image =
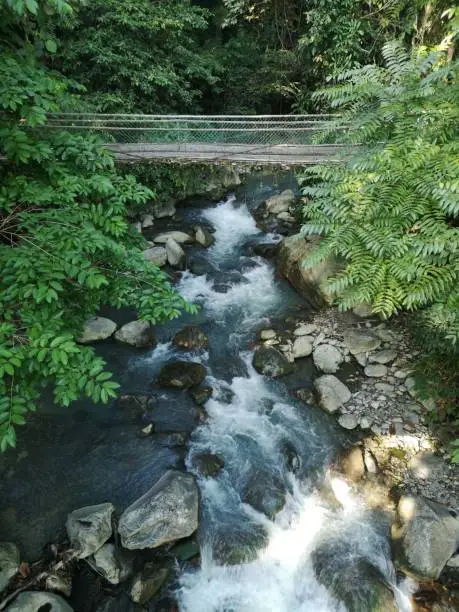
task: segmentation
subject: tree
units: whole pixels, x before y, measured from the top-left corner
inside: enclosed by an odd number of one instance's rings
[[[35,410],[38,397],[45,386],[53,386],[56,403],[66,406],[82,394],[96,401],[108,402],[118,386],[93,349],[77,343],[85,319],[103,304],[136,307],[140,318],[154,322],[178,316],[182,309],[193,310],[174,290],[164,273],[143,259],[144,240],[126,221],[128,206],[142,205],[155,194],[131,177],[117,174],[112,156],[95,137],[46,128],[48,114],[60,112],[79,103],[76,84],[41,66],[35,52],[40,47],[42,30],[37,27],[43,16],[39,11],[50,8],[31,1],[23,2],[9,0],[1,12],[8,30],[2,30],[0,64],[0,150],[2,157],[0,164],[0,386],[0,447],[2,451],[16,444],[16,426],[24,424],[28,412]],[[59,12],[72,10],[66,2],[49,1]],[[23,27],[24,22],[38,36],[32,39]]]
[[[372,65],[348,71],[335,79],[336,86],[317,92],[316,97],[343,114],[322,138],[337,137],[352,146],[341,164],[314,167],[305,171],[302,178],[304,194],[310,199],[304,208],[304,233],[323,235],[322,245],[310,256],[309,264],[334,256],[343,262],[343,269],[328,283],[342,309],[351,308],[362,302],[370,303],[374,312],[386,318],[402,310],[421,311],[416,324],[423,336],[423,352],[428,355],[430,372],[439,364],[436,386],[443,377],[451,411],[456,411],[458,407],[450,402],[459,351],[459,227],[459,108],[458,61],[449,61],[448,49],[432,52],[414,52],[410,58],[400,43],[388,43],[384,48],[385,68]]]

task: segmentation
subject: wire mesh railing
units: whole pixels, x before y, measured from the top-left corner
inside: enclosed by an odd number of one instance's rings
[[[145,144],[158,145],[171,144],[183,146],[190,145],[306,145],[312,142],[314,135],[325,128],[337,119],[337,115],[327,114],[292,115],[263,115],[251,116],[231,115],[209,116],[185,115],[143,115],[72,113],[62,113],[49,115],[47,128],[86,131],[98,134],[106,144]]]

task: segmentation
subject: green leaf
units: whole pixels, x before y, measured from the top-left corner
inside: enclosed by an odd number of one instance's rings
[[[29,12],[33,14],[33,15],[37,15],[38,9],[38,4],[37,0],[25,0],[25,4]]]
[[[53,39],[47,39],[45,42],[45,46],[48,52],[52,54],[56,53],[57,49],[57,44],[55,40]]]

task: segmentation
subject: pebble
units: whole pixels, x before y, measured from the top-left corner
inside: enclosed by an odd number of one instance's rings
[[[354,429],[358,426],[358,422],[357,418],[353,415],[349,414],[343,414],[338,418],[338,423],[344,428],[350,430]]]
[[[317,326],[314,324],[304,324],[294,330],[293,335],[296,336],[306,336],[312,334],[317,330]]]
[[[387,368],[385,365],[377,364],[375,365],[370,365],[366,366],[364,371],[366,376],[371,377],[382,377],[386,375],[387,373]]]
[[[267,340],[274,339],[276,336],[276,332],[272,329],[264,329],[266,330],[261,330],[260,335],[260,339],[263,340]]]

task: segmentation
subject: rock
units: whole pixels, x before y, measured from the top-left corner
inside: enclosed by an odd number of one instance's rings
[[[104,317],[92,316],[85,322],[82,334],[77,340],[78,343],[83,344],[88,344],[97,341],[104,340],[110,337],[115,331],[117,327],[116,323],[109,319]]]
[[[364,416],[365,417],[361,417],[359,421],[360,428],[364,430],[366,429],[370,429],[372,424],[372,422],[369,418]]]
[[[297,337],[300,336],[307,336],[313,334],[316,330],[317,332],[317,326],[314,324],[303,324],[298,327],[294,330],[293,335]]]
[[[355,429],[358,425],[358,421],[357,417],[351,414],[344,414],[339,417],[338,422],[343,429],[351,430]]]
[[[213,389],[207,385],[202,387],[195,388],[190,391],[190,394],[197,405],[200,406],[204,405],[213,394]]]
[[[393,385],[386,383],[377,383],[376,382],[375,387],[376,390],[389,395],[394,391],[394,389]]]
[[[266,200],[265,205],[268,212],[276,215],[283,212],[287,212],[295,200],[295,195],[292,190],[288,189],[277,195],[272,196]]]
[[[319,245],[321,239],[317,237],[304,237],[301,233],[285,238],[279,249],[278,264],[280,274],[288,280],[296,290],[305,300],[308,306],[313,309],[317,309],[327,304],[331,299],[326,288],[326,280],[337,271],[337,265],[331,258],[311,267],[306,268],[303,263],[313,249]]]
[[[290,373],[293,369],[292,365],[284,356],[280,351],[272,347],[266,347],[264,346],[257,349],[254,354],[252,363],[254,368],[261,374],[273,377],[278,377]]]
[[[150,263],[159,267],[165,266],[167,262],[167,250],[163,247],[153,247],[145,250],[143,252],[144,259]]]
[[[459,554],[455,554],[447,563],[446,565],[449,567],[454,568],[459,568]]]
[[[131,418],[137,421],[144,415],[147,410],[153,406],[155,402],[155,398],[151,396],[139,394],[126,394],[118,397],[116,401],[116,407],[125,410]]]
[[[368,448],[364,449],[364,460],[365,468],[367,472],[374,475],[378,473],[378,465],[375,457],[372,452],[368,449],[366,449]]]
[[[153,241],[158,244],[167,244],[168,241],[172,239],[175,242],[180,244],[185,243],[191,243],[195,240],[188,234],[184,232],[180,231],[169,231],[159,234],[153,238]]]
[[[359,364],[360,366],[364,367],[367,365],[368,361],[368,359],[365,353],[359,353],[354,356],[356,360]]]
[[[254,254],[268,259],[275,257],[279,248],[279,244],[270,242],[268,243],[258,243],[253,246],[253,250]]]
[[[289,224],[291,224],[295,223],[296,220],[294,216],[292,216],[289,212],[285,211],[278,214],[277,217],[280,220],[285,222]]]
[[[376,350],[380,346],[382,342],[380,338],[368,330],[360,330],[354,329],[345,333],[344,338],[345,345],[347,346],[351,354],[355,355]]]
[[[153,226],[154,224],[154,218],[152,214],[146,214],[142,219],[142,229],[145,229]]]
[[[181,561],[186,561],[200,555],[200,547],[199,542],[194,538],[190,538],[192,539],[185,540],[173,546],[170,552],[172,556]]]
[[[190,536],[198,528],[198,516],[199,494],[194,477],[190,474],[169,469],[156,483],[151,489],[124,511],[120,519],[118,528],[123,546],[130,550],[149,548],[154,548],[173,541]]]
[[[203,382],[206,376],[206,370],[204,366],[198,362],[182,361],[173,361],[175,362],[170,362],[163,366],[158,376],[158,383],[162,386],[176,388],[189,388],[198,385]]]
[[[240,524],[225,528],[226,527],[219,528],[223,533],[217,532],[213,539],[213,557],[215,562],[219,565],[228,566],[249,563],[256,559],[260,551],[268,545],[269,538],[264,525],[248,520]],[[227,530],[231,530],[229,534]]]
[[[391,534],[394,556],[398,567],[418,580],[429,579],[438,579],[445,565],[457,549],[459,542],[459,522],[456,512],[443,504],[436,503],[420,496],[402,496],[399,501],[395,521],[392,526]]]
[[[209,346],[208,338],[204,332],[197,326],[187,326],[175,335],[172,343],[174,347],[187,350],[200,350]]]
[[[57,572],[49,574],[46,578],[45,585],[46,590],[61,593],[66,597],[70,597],[72,590],[72,578],[70,574]]]
[[[352,312],[361,318],[368,318],[372,316],[373,316],[373,314],[371,306],[363,302],[357,306],[353,308]]]
[[[193,463],[196,467],[201,475],[208,477],[216,477],[220,473],[224,466],[224,460],[220,456],[210,453],[201,453],[193,457]]]
[[[133,566],[133,557],[123,550],[117,550],[114,544],[110,543],[106,543],[92,556],[87,559],[88,564],[111,584],[118,584],[128,578],[132,572]]]
[[[151,347],[156,344],[153,328],[150,322],[146,321],[136,320],[123,325],[115,334],[115,339],[120,342],[139,348]]]
[[[194,255],[191,259],[189,264],[189,268],[192,273],[197,276],[203,276],[201,275],[211,274],[217,270],[213,264],[205,259],[205,258]]]
[[[118,592],[115,597],[110,597],[106,599],[97,607],[96,612],[144,612],[144,608],[138,605],[133,603],[129,596],[122,592]]]
[[[174,239],[170,238],[166,243],[165,250],[166,248],[167,259],[168,263],[172,266],[183,270],[185,266],[186,256],[185,252],[180,245]]]
[[[353,482],[359,482],[364,477],[365,471],[365,467],[362,449],[358,446],[353,446],[350,450],[345,452],[340,461],[341,472],[350,480]]]
[[[155,594],[159,591],[168,578],[170,573],[170,568],[160,566],[155,563],[147,563],[141,572],[134,577],[130,589],[130,596],[133,602],[143,605],[150,601]]]
[[[6,608],[6,612],[73,612],[73,610],[65,601],[65,600],[56,594],[36,591],[25,591],[27,592],[20,593],[13,603]]]
[[[136,223],[131,224],[131,228],[136,232],[141,233],[142,231],[142,225],[140,221],[134,222]]]
[[[313,338],[309,336],[300,336],[295,338],[292,349],[292,353],[295,360],[296,359],[306,357],[311,355],[313,351]]]
[[[328,344],[323,344],[314,349],[313,356],[314,363],[318,369],[325,373],[333,374],[337,371],[342,363],[344,358],[340,351],[335,346]]]
[[[18,572],[20,561],[20,554],[19,550],[15,544],[10,542],[0,542],[0,593],[5,589],[11,578]]]
[[[373,354],[369,354],[369,361],[375,363],[382,364],[386,364],[392,362],[396,358],[397,354],[395,350],[386,349]]]
[[[338,378],[333,375],[323,375],[315,380],[313,386],[318,399],[318,403],[321,408],[330,413],[333,413],[345,404],[351,397],[351,392]]]
[[[84,507],[76,510],[69,514],[67,519],[66,526],[67,532],[72,546],[78,553],[78,558],[85,558],[96,552],[112,536],[112,515],[114,511],[114,506],[110,502],[97,505]]]
[[[176,213],[176,206],[175,201],[171,200],[170,201],[156,205],[154,211],[156,219],[157,218],[173,217]]]
[[[375,364],[373,365],[367,365],[364,370],[365,375],[369,377],[374,377],[379,378],[387,375],[387,368],[385,365],[379,364]]]
[[[275,475],[258,469],[257,472],[250,476],[242,490],[241,497],[242,501],[248,504],[260,512],[264,513],[268,518],[273,519],[276,515],[284,507],[286,494],[285,488],[280,480]]]
[[[424,453],[420,453],[411,458],[408,464],[408,468],[412,476],[418,480],[429,480],[435,482],[443,473],[445,469],[445,461],[441,456],[437,456],[431,453],[425,452]]]
[[[265,329],[260,331],[260,339],[263,341],[270,340],[276,338],[276,333],[274,330],[270,329]]]
[[[195,239],[197,243],[206,248],[210,247],[214,244],[215,240],[210,231],[206,228],[202,226],[195,226]]]

